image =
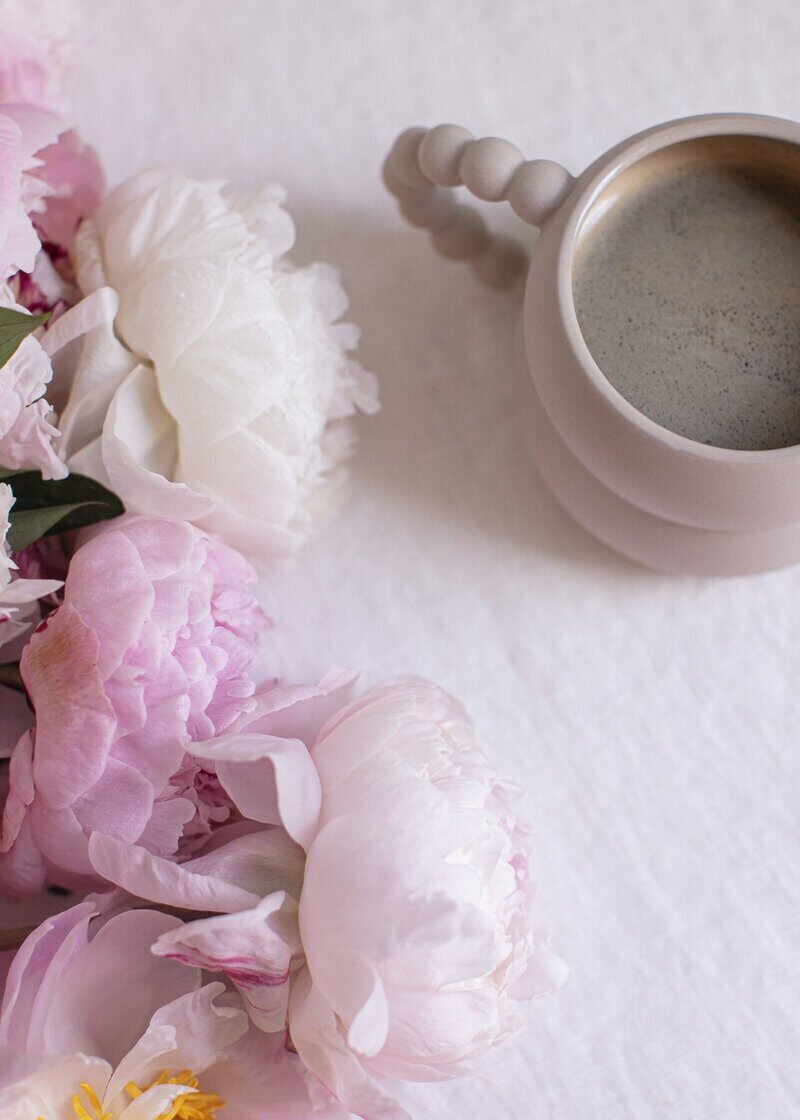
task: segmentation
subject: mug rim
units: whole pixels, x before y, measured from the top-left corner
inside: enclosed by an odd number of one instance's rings
[[[759,449],[737,449],[707,444],[672,431],[644,414],[616,389],[603,372],[588,347],[580,327],[573,295],[573,267],[581,228],[592,206],[599,196],[621,173],[650,154],[687,140],[736,135],[787,142],[797,147],[800,159],[800,124],[787,119],[756,114],[718,113],[682,118],[654,126],[630,137],[600,157],[579,180],[580,191],[571,199],[557,258],[556,290],[563,324],[571,348],[583,371],[595,388],[625,421],[639,428],[644,435],[653,438],[681,453],[716,462],[779,461],[800,458],[800,442],[779,448]]]

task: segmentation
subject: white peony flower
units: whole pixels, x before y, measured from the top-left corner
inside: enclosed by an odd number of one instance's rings
[[[375,380],[348,356],[359,338],[356,327],[336,322],[348,306],[336,272],[321,263],[298,270],[281,259],[294,240],[292,221],[282,208],[283,192],[274,187],[251,193],[233,193],[219,183],[194,181],[167,169],[145,172],[115,190],[79,231],[74,254],[79,283],[85,294],[109,285],[120,297],[116,321],[96,329],[87,337],[61,426],[69,466],[110,486],[133,512],[194,521],[257,559],[293,551],[310,530],[312,517],[324,507],[353,443],[347,420],[359,409],[370,414],[378,408]]]

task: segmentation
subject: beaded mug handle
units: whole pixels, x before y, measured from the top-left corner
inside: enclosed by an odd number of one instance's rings
[[[413,225],[430,230],[435,248],[446,258],[469,261],[478,277],[493,287],[506,287],[513,281],[527,259],[522,247],[513,239],[491,235],[481,215],[475,209],[457,203],[452,193],[441,189],[464,185],[473,196],[484,201],[508,201],[516,214],[529,225],[540,227],[565,197],[575,180],[560,164],[547,160],[526,161],[516,145],[495,137],[476,139],[468,130],[448,123],[429,129],[417,127],[406,130],[397,139],[384,164],[384,180],[390,193],[398,200],[402,214]]]

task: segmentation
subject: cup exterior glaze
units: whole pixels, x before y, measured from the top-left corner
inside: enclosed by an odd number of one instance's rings
[[[723,574],[756,571],[800,561],[800,445],[765,451],[733,450],[705,445],[669,431],[642,414],[612,386],[591,356],[578,325],[572,290],[573,261],[581,225],[596,198],[620,172],[650,153],[686,140],[723,135],[739,135],[772,138],[797,145],[800,171],[800,126],[792,122],[760,116],[725,114],[691,118],[658,126],[629,139],[596,161],[576,182],[566,198],[542,225],[528,274],[523,313],[525,349],[536,397],[532,404],[536,432],[533,452],[545,477],[560,501],[597,536],[640,561],[665,569]]]

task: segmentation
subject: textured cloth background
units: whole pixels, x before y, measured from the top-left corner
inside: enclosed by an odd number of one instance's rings
[[[406,1095],[418,1120],[667,1120],[794,1120],[800,1113],[800,648],[800,570],[720,582],[662,577],[630,565],[588,538],[554,504],[529,464],[517,418],[514,354],[520,293],[499,295],[481,289],[465,267],[438,261],[424,235],[406,230],[379,184],[379,165],[396,132],[411,124],[453,121],[514,140],[528,156],[557,158],[575,173],[627,134],[667,118],[715,110],[766,112],[800,119],[800,9],[794,0],[565,0],[316,0],[83,0],[76,85],[76,120],[104,157],[112,183],[151,162],[176,162],[194,175],[284,183],[300,230],[298,259],[328,258],[341,267],[363,335],[362,359],[382,380],[384,412],[362,426],[363,444],[346,509],[307,549],[294,569],[264,583],[264,603],[278,622],[267,647],[276,667],[297,679],[339,663],[364,668],[368,683],[406,670],[433,676],[468,702],[488,751],[527,788],[526,810],[540,833],[538,877],[555,944],[573,968],[563,993],[532,1008],[526,1033],[484,1067],[501,1092],[482,1082],[414,1089]]]

